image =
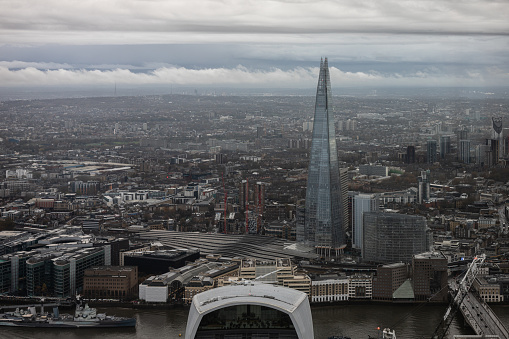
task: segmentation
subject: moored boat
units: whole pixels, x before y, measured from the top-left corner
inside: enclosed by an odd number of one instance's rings
[[[17,308],[14,312],[10,312],[0,313],[0,326],[28,327],[67,328],[93,328],[136,327],[136,319],[123,317],[109,316],[103,313],[98,314],[96,308],[91,308],[86,304],[83,306],[77,305],[74,315],[66,314],[60,314],[58,308],[54,308],[52,313],[36,313],[35,307],[30,307],[25,310]]]

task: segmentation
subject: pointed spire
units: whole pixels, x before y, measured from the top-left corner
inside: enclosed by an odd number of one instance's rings
[[[307,241],[316,246],[331,248],[336,248],[345,243],[343,229],[343,212],[341,202],[341,188],[339,180],[340,176],[337,155],[337,149],[331,100],[330,78],[327,58],[320,60],[320,69],[316,95],[312,145],[310,151],[310,158],[308,172],[308,179],[306,191],[306,201],[304,226],[299,230],[298,241]]]

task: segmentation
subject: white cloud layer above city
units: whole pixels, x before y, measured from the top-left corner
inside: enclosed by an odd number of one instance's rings
[[[303,88],[315,86],[320,56],[328,56],[333,86],[503,86],[509,84],[509,1],[402,0],[378,1],[316,1],[296,0],[292,1],[176,0],[169,1],[149,0],[98,1],[86,0],[74,1],[0,0],[0,86],[53,85],[86,85],[115,83],[136,85],[153,84]]]

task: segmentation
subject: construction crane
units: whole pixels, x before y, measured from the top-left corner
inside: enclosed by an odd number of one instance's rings
[[[472,262],[469,266],[465,274],[462,279],[459,283],[456,294],[453,299],[452,299],[444,316],[440,323],[435,330],[434,334],[432,335],[432,339],[443,339],[446,335],[449,328],[464,299],[467,295],[479,271],[479,267],[483,264],[486,258],[485,254],[481,254],[480,256],[474,258]]]
[[[245,217],[246,221],[245,228],[245,234],[248,234],[249,232],[249,185],[248,178],[246,178],[245,198]]]
[[[226,217],[227,211],[227,192],[225,188],[224,173],[223,171],[222,179],[223,183],[224,199],[224,234],[228,233],[227,232],[227,221]]]

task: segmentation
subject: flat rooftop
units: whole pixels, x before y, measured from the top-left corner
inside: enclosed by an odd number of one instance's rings
[[[442,253],[438,252],[424,252],[426,253],[422,253],[414,255],[414,258],[417,259],[446,259],[446,258]]]

